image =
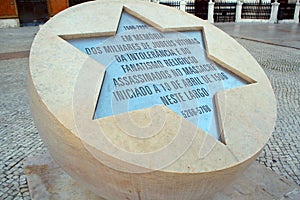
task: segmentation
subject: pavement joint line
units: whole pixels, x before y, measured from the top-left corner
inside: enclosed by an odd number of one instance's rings
[[[287,45],[278,44],[273,42],[271,42],[260,40],[255,39],[247,37],[239,36],[230,35],[234,38],[239,39],[249,40],[250,41],[262,43],[271,45],[283,47],[296,49],[299,50],[300,50],[300,48]]]
[[[9,60],[13,59],[24,58],[29,57],[29,55],[30,51],[28,50],[26,51],[10,52],[4,53],[0,53],[0,60]]]

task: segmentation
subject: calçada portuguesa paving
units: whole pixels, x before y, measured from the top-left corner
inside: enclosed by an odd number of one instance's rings
[[[275,129],[269,141],[256,161],[269,168],[278,174],[299,185],[300,185],[300,74],[300,26],[296,24],[232,24],[217,24],[217,26],[229,33],[255,57],[266,73],[270,80],[276,96],[278,113]],[[26,157],[44,153],[46,149],[33,122],[29,107],[26,87],[26,83],[28,67],[28,57],[31,44],[34,37],[39,27],[24,27],[18,28],[0,29],[0,123],[0,149],[1,153],[0,162],[0,199],[30,199],[29,191],[22,161]]]

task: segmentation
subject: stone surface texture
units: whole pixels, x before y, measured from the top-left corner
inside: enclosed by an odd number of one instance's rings
[[[275,124],[276,110],[275,96],[265,73],[253,57],[238,43],[222,31],[200,19],[178,10],[155,4],[129,0],[127,1],[107,1],[91,2],[70,8],[54,17],[41,28],[34,41],[30,53],[28,87],[31,108],[35,123],[43,140],[55,161],[69,174],[98,194],[109,199],[190,199],[209,198],[216,192],[222,189],[247,168],[258,155],[268,140]],[[62,38],[71,38],[114,35],[122,10],[129,13],[161,31],[171,31],[202,30],[209,58],[251,83],[245,86],[216,93],[215,100],[221,133],[225,144],[216,140],[191,124],[166,107],[158,106],[100,119],[92,120],[97,98],[103,79],[105,67],[80,52],[66,42]],[[147,130],[159,129],[155,136],[147,138],[139,138],[128,136],[126,132],[142,131],[151,121],[153,125]],[[170,158],[174,159],[164,165],[156,167]],[[165,123],[155,124],[152,118]],[[132,120],[138,129],[131,129]]]
[[[96,195],[81,185],[64,172],[55,162],[48,153],[41,155],[27,158],[24,162],[24,166],[32,199],[41,199],[64,200],[78,199],[99,200],[104,200],[104,199]],[[255,162],[244,172],[232,183],[226,186],[225,190],[215,194],[211,199],[216,200],[243,200],[264,199],[262,200],[271,199],[283,199],[298,200],[300,197],[300,187],[294,183],[281,178],[269,169]]]
[[[254,32],[256,41],[250,41],[246,39],[238,39],[238,42],[242,44],[255,58],[263,68],[270,80],[277,99],[278,116],[273,134],[257,160],[261,164],[276,172],[278,174],[300,185],[300,166],[299,162],[300,158],[299,146],[300,114],[299,99],[300,89],[299,70],[299,44],[297,49],[275,45],[277,41],[290,41],[287,45],[291,44],[295,45],[300,38],[300,27],[296,31],[293,25],[281,24],[271,25],[261,24],[243,24],[243,26],[236,24],[216,24],[238,38],[245,37],[244,33]],[[26,86],[26,78],[28,71],[28,58],[5,60],[0,59],[0,123],[0,149],[1,153],[0,162],[0,199],[30,199],[28,186],[22,162],[24,158],[37,154],[42,154],[45,150],[44,145],[34,125],[28,104],[28,98]],[[6,29],[0,29],[1,40],[0,53],[10,53],[12,58],[16,52],[23,51],[29,51],[33,39],[38,29],[37,27],[22,27],[24,28]],[[261,43],[268,34],[272,34],[273,39],[268,41],[269,44]],[[276,35],[278,31],[288,33]],[[232,34],[233,29],[237,32]],[[296,42],[290,39],[295,38]],[[245,28],[247,31],[242,32]]]
[[[36,33],[39,29],[38,27],[24,27],[20,28],[0,29],[0,36],[1,34],[0,41],[1,44],[0,53],[16,52],[23,51],[28,51],[30,50],[32,41]]]

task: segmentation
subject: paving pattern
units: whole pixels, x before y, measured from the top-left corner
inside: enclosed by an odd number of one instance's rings
[[[276,96],[277,104],[277,117],[276,126],[272,136],[257,160],[262,164],[270,168],[278,174],[284,175],[284,176],[300,185],[300,50],[255,42],[239,39],[237,40],[253,55],[263,68],[271,83]]]
[[[0,137],[0,150],[1,154],[0,161],[0,199],[30,199],[26,178],[23,167],[22,160],[31,155],[43,153],[45,149],[36,129],[33,123],[32,117],[29,109],[27,92],[26,89],[26,78],[28,63],[28,58],[23,59],[5,60],[0,61]]]
[[[288,48],[241,39],[237,39],[241,44],[249,50],[262,66],[269,78],[275,91],[278,105],[278,115],[275,130],[270,140],[257,160],[260,163],[270,168],[277,173],[300,185],[300,97],[300,51],[293,48]],[[0,150],[1,154],[0,159],[0,199],[30,199],[26,178],[22,164],[23,159],[29,156],[44,153],[46,150],[36,128],[33,122],[28,103],[28,98],[26,88],[26,78],[28,67],[28,58],[13,58],[11,59],[0,59]],[[30,45],[20,45],[25,48],[15,49],[7,45],[8,50],[2,49],[1,42],[0,49],[0,53],[27,51]],[[27,43],[32,41],[33,36],[32,32],[27,42]],[[1,37],[5,32],[0,30]]]

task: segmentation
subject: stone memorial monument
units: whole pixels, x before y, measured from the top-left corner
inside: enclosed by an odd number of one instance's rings
[[[103,198],[110,199],[208,199],[230,183],[254,161],[268,140],[273,129],[276,115],[276,103],[272,89],[267,77],[257,62],[245,49],[229,36],[212,25],[194,16],[172,8],[148,2],[129,0],[120,1],[112,0],[105,0],[86,3],[72,7],[56,15],[41,28],[33,43],[30,56],[30,66],[28,82],[31,110],[38,130],[52,157],[69,175]]]

